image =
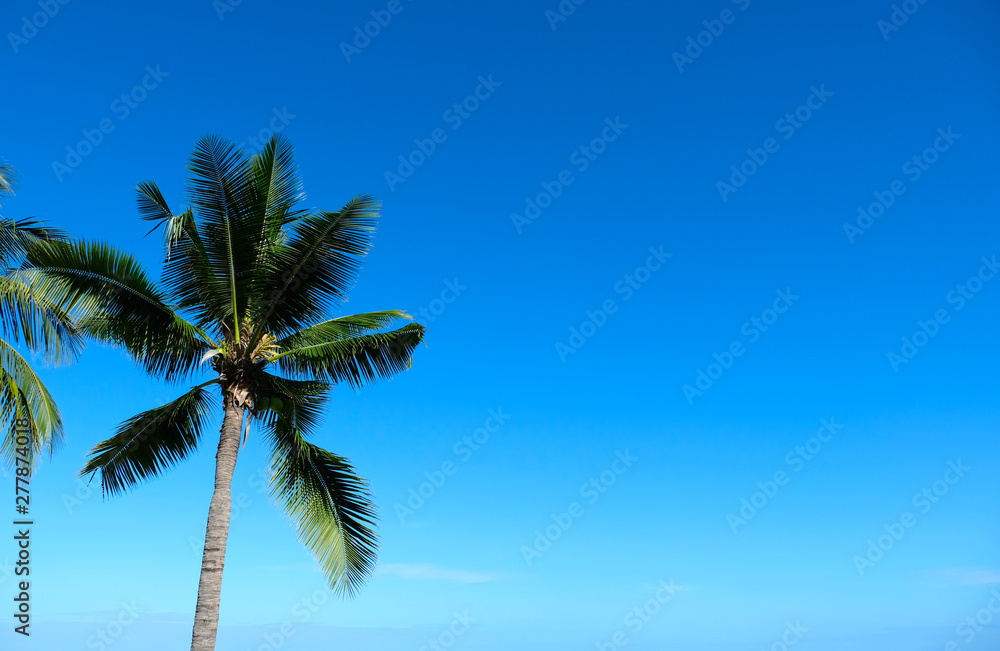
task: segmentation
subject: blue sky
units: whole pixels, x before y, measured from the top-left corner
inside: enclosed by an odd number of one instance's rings
[[[137,218],[133,186],[154,179],[174,206],[184,205],[185,162],[198,137],[213,131],[242,144],[274,128],[295,142],[310,206],[333,210],[363,191],[385,202],[379,233],[348,310],[408,309],[428,327],[427,342],[407,374],[361,391],[336,390],[319,443],[350,458],[371,483],[381,510],[381,567],[357,599],[343,602],[324,592],[322,574],[260,484],[266,451],[252,437],[237,465],[218,649],[226,651],[330,648],[421,649],[431,640],[454,649],[771,649],[792,641],[800,649],[988,649],[1000,640],[993,622],[1000,586],[996,349],[998,239],[995,158],[998,147],[998,8],[987,0],[811,3],[713,0],[687,3],[533,2],[481,3],[183,0],[167,4],[9,1],[0,10],[5,99],[1,155],[21,172],[17,196],[3,206],[5,217],[32,216],[133,252],[157,275],[161,242]],[[41,371],[63,412],[68,441],[33,480],[33,638],[2,631],[4,649],[174,649],[189,645],[215,445],[126,497],[106,501],[75,477],[89,450],[128,416],[171,399],[180,389],[149,380],[116,350],[91,346],[76,366]],[[3,598],[13,598],[13,577],[2,569]],[[0,559],[12,560],[13,542],[7,535]]]

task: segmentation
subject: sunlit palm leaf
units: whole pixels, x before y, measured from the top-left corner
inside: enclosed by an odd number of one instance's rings
[[[0,162],[0,199],[12,194],[15,182],[15,170],[7,164]]]
[[[283,506],[295,525],[300,539],[315,555],[333,589],[342,594],[354,595],[377,564],[376,510],[367,482],[360,478],[347,460],[306,441],[301,432],[284,419],[279,419],[269,430],[272,446],[272,495]]]
[[[82,349],[83,341],[71,322],[69,314],[58,306],[47,301],[46,297],[34,291],[18,277],[0,276],[0,327],[16,345],[22,341],[33,351],[42,352],[49,363],[58,364],[74,360]]]
[[[26,419],[30,421],[31,461],[34,466],[34,456],[44,451],[51,453],[55,446],[63,437],[63,426],[59,412],[51,395],[26,360],[7,342],[0,338],[0,419],[9,424],[9,428],[0,448],[0,456],[5,467],[9,469],[15,467],[16,459],[15,419]]]

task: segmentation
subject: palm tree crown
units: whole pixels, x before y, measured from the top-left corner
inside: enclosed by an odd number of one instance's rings
[[[216,136],[200,139],[190,161],[190,209],[174,214],[154,183],[137,185],[140,216],[163,230],[165,246],[162,284],[153,283],[133,257],[100,243],[60,242],[31,249],[23,279],[48,299],[77,315],[80,329],[92,338],[120,346],[147,372],[172,382],[187,380],[211,367],[210,377],[166,405],[138,414],[121,425],[114,436],[96,445],[82,473],[97,472],[105,493],[119,494],[186,458],[200,443],[216,390],[221,392],[225,412],[217,457],[216,491],[211,504],[193,648],[213,648],[218,610],[215,573],[220,583],[225,544],[222,523],[228,531],[229,485],[239,446],[255,422],[271,451],[271,490],[295,523],[301,540],[314,552],[335,590],[353,594],[376,563],[375,509],[366,482],[359,478],[348,461],[312,443],[323,403],[337,382],[356,387],[406,370],[425,329],[400,310],[326,318],[345,302],[375,233],[378,202],[360,195],[335,212],[301,210],[303,194],[290,143],[278,136],[250,158]]]

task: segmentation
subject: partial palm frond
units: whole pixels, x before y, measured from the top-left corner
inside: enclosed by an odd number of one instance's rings
[[[0,198],[13,194],[13,190],[16,180],[16,173],[14,169],[5,163],[0,162]]]
[[[63,426],[60,414],[54,400],[40,379],[25,359],[6,341],[0,339],[0,419],[10,424],[0,449],[0,457],[4,466],[9,469],[14,469],[18,455],[16,449],[16,419],[27,419],[30,425],[29,465],[33,468],[35,464],[35,456],[45,451],[53,452],[55,445],[63,439]]]
[[[47,226],[41,221],[30,219],[24,219],[16,221],[0,217],[0,264],[7,267],[12,267],[17,265],[29,249],[40,243],[54,241],[65,241],[68,237],[67,233],[63,230]]]
[[[75,327],[68,313],[16,277],[0,276],[0,328],[16,345],[22,341],[33,351],[44,353],[47,362],[57,365],[75,360],[83,346],[83,339]]]

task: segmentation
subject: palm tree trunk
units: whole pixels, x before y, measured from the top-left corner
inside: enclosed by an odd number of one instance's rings
[[[236,405],[231,395],[224,395],[223,401],[225,412],[218,449],[214,492],[210,505],[191,647],[191,651],[215,651],[221,596],[221,588],[231,511],[231,486],[240,443],[244,408]]]

